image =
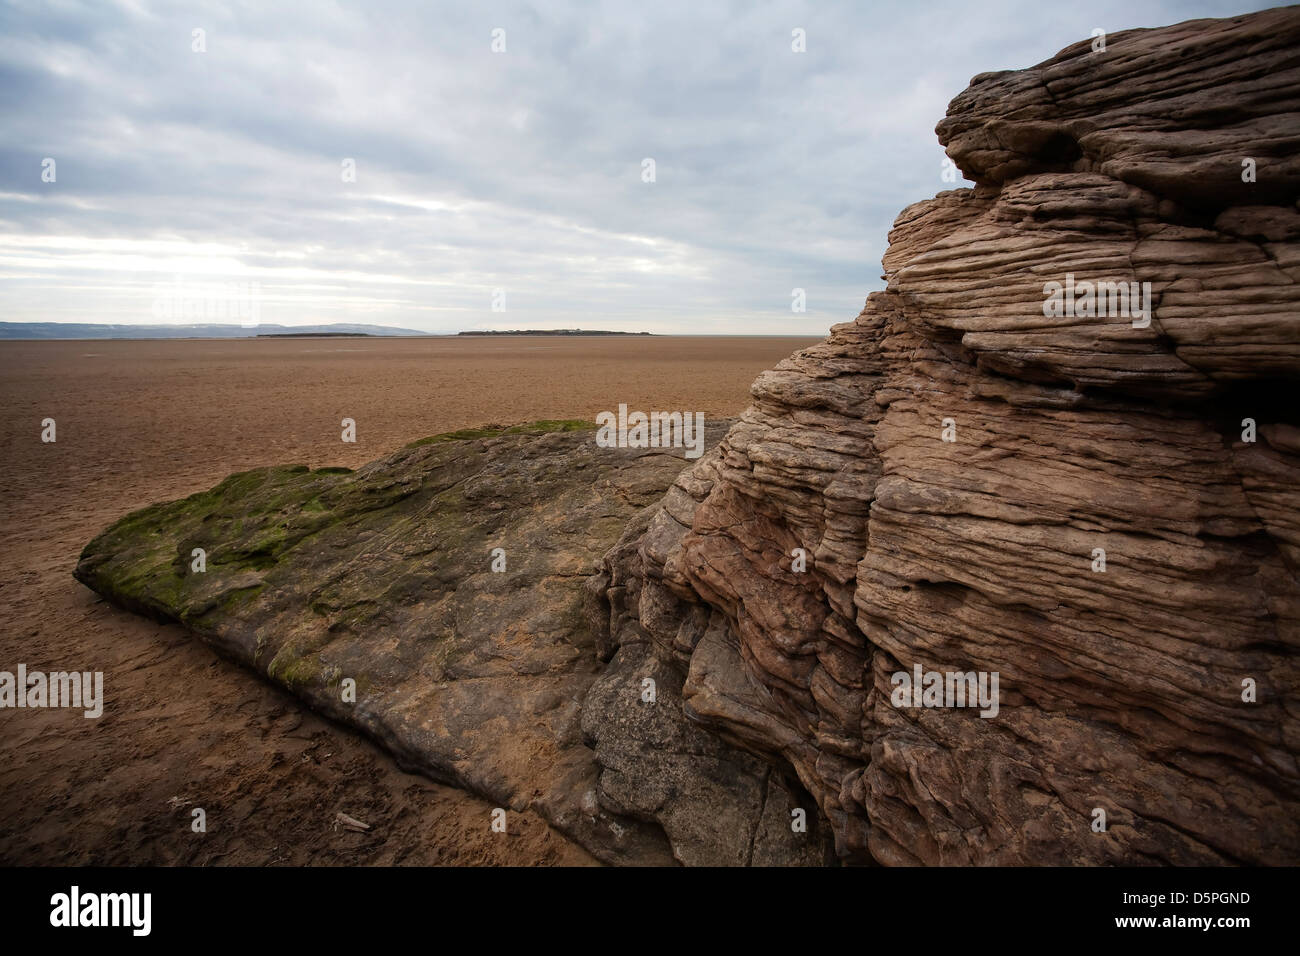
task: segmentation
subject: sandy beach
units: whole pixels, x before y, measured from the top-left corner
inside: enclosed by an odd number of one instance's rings
[[[625,401],[633,408],[699,410],[711,419],[741,412],[755,376],[814,338],[656,337],[642,338],[309,338],[169,341],[147,340],[12,341],[0,343],[4,494],[0,499],[0,668],[104,671],[105,716],[92,721],[71,710],[14,710],[1,723],[0,862],[11,864],[584,864],[592,860],[536,817],[527,817],[504,838],[487,827],[491,807],[467,794],[404,771],[361,737],[303,710],[295,700],[192,640],[179,627],[152,622],[114,608],[71,578],[81,547],[105,526],[139,507],[207,489],[232,472],[275,463],[358,466],[419,437],[489,423],[511,424],[539,419],[588,419]],[[371,825],[361,834],[334,826],[340,811]],[[194,806],[207,812],[206,835],[189,829]],[[340,421],[356,420],[356,444],[342,443]],[[57,442],[41,442],[41,420],[57,421]]]

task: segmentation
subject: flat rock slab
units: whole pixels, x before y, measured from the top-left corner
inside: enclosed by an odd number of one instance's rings
[[[633,518],[657,501],[687,463],[681,449],[609,449],[597,447],[593,426],[576,422],[547,422],[508,429],[453,433],[418,442],[358,470],[277,466],[233,475],[208,492],[133,512],[88,544],[74,573],[79,581],[131,610],[183,623],[203,640],[292,691],[314,708],[367,733],[412,768],[485,796],[507,810],[533,809],[606,862],[667,863],[684,858],[667,837],[653,805],[609,809],[599,793],[596,753],[584,743],[581,715],[591,684],[604,672],[591,622],[603,613],[584,584]],[[765,784],[770,768],[736,753],[748,771],[725,785],[700,785],[713,799],[698,812],[736,814],[713,824],[716,840],[691,840],[690,862],[748,862],[764,805],[752,799],[757,780]],[[717,766],[712,752],[707,766],[687,756],[677,772],[686,781]],[[616,709],[613,671],[601,686],[602,713]],[[663,719],[680,722],[680,699],[671,687],[657,705],[677,711]],[[631,673],[623,683],[629,707],[639,700],[640,680]],[[683,833],[709,828],[683,819],[678,800],[671,812]],[[707,444],[716,444],[728,425],[708,427]]]

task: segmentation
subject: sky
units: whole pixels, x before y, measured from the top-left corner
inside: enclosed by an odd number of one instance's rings
[[[880,261],[893,220],[905,206],[965,182],[946,182],[934,126],[975,73],[1032,66],[1091,33],[1242,13],[1272,5],[1202,0],[911,2],[563,2],[153,3],[142,0],[0,2],[0,321],[138,323],[213,321],[286,324],[365,323],[428,331],[575,328],[671,333],[816,335],[857,315],[868,292],[882,288]]]

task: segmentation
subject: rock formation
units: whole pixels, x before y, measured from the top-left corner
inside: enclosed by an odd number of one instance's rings
[[[888,289],[871,295],[859,317],[755,381],[752,406],[713,453],[679,478],[637,542],[623,544],[605,562],[611,623],[602,647],[638,646],[682,672],[685,712],[729,741],[793,768],[831,823],[841,858],[890,864],[1293,864],[1300,856],[1300,587],[1300,284],[1300,9],[1110,35],[1103,51],[1084,40],[1033,69],[978,75],[937,128],[950,157],[975,184],[908,207],[897,219],[884,262]],[[896,706],[894,674],[926,671],[999,674],[1001,707],[994,718],[960,707]],[[1061,310],[1046,305],[1051,284],[1116,283]],[[1111,288],[1138,289],[1127,310]],[[1153,308],[1140,315],[1144,282]]]
[[[568,424],[422,442],[349,475],[283,467],[238,475],[207,494],[131,515],[87,546],[76,576],[118,602],[176,619],[323,710],[372,734],[408,763],[515,808],[530,806],[608,862],[825,863],[907,864],[1282,864],[1300,860],[1300,405],[1300,12],[1293,8],[1085,40],[1030,70],[979,75],[937,129],[954,163],[976,183],[904,209],[884,260],[886,283],[856,319],[757,378],[751,406],[693,467],[673,454],[602,449]],[[960,679],[932,689],[929,673],[997,677],[995,707],[953,696]],[[489,570],[495,546],[506,548],[507,572]],[[206,549],[207,571],[190,573],[193,548]],[[356,680],[357,703],[342,701],[343,679]],[[926,693],[901,693],[919,669]]]
[[[283,685],[314,708],[367,733],[415,770],[475,792],[508,810],[532,809],[606,862],[823,862],[827,849],[815,817],[807,835],[769,819],[794,801],[771,765],[692,726],[674,699],[674,677],[626,653],[616,667],[601,667],[593,641],[587,580],[631,520],[656,502],[685,464],[681,449],[606,449],[596,446],[591,424],[547,421],[530,426],[460,432],[421,441],[355,471],[285,466],[235,474],[208,492],[131,514],[89,543],[75,571],[78,580],[133,610],[180,622],[214,647]],[[625,744],[601,749],[610,803],[620,791],[620,761],[630,761],[644,780],[652,767],[658,795],[625,792],[612,813],[596,797],[598,766],[583,734],[596,712],[604,725],[624,731]],[[705,440],[716,445],[726,423],[708,425]],[[645,678],[661,681],[653,702],[645,700]]]

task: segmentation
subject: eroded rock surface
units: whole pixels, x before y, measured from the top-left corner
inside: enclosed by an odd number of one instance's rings
[[[1300,12],[1289,9],[1107,36],[1105,51],[1085,40],[1033,69],[977,76],[937,129],[952,158],[976,183],[904,209],[883,262],[888,283],[853,321],[757,378],[751,407],[696,465],[668,453],[598,450],[589,433],[539,430],[421,443],[348,475],[285,468],[236,475],[211,492],[129,516],[86,548],[77,577],[119,603],[176,619],[330,714],[366,730],[411,764],[511,807],[532,807],[608,862],[821,863],[829,859],[878,864],[1293,864],[1300,859],[1300,404],[1300,149]],[[896,707],[894,674],[923,670],[1000,675],[997,715],[964,707]],[[1146,289],[1149,315],[1094,308],[1046,313],[1046,284],[1068,280]],[[490,549],[506,548],[509,572],[490,573]],[[208,550],[207,573],[189,573],[192,548]],[[357,705],[340,703],[342,678],[358,681]]]
[[[1109,35],[1104,53],[1083,41],[1031,70],[980,75],[937,128],[951,158],[978,184],[906,208],[890,234],[885,291],[871,295],[858,318],[758,378],[751,407],[717,448],[679,478],[639,536],[610,551],[604,573],[611,623],[598,640],[605,652],[647,645],[681,674],[685,713],[724,738],[793,770],[829,818],[842,859],[890,864],[1293,864],[1300,859],[1300,585],[1300,403],[1300,212],[1300,11],[1293,9]],[[993,718],[964,707],[894,707],[892,674],[923,669],[1000,674],[1000,712]],[[1150,283],[1150,325],[1127,313],[1044,315],[1045,283],[1074,280]],[[794,569],[796,548],[807,554],[807,571]]]
[[[630,520],[657,500],[686,463],[680,449],[617,450],[597,448],[591,425],[564,422],[442,436],[415,444],[358,470],[277,467],[236,474],[208,492],[131,514],[88,544],[75,573],[81,582],[135,610],[179,621],[216,647],[287,687],[315,708],[370,734],[408,765],[516,810],[532,808],[606,862],[803,862],[812,840],[766,831],[767,815],[792,801],[772,767],[688,724],[670,674],[664,678],[653,704],[643,701],[643,680],[659,672],[629,651],[610,669],[598,660],[587,581]],[[596,756],[583,732],[605,735],[601,753],[612,768],[622,759],[634,765],[599,799]],[[505,571],[493,572],[494,548],[504,549]],[[726,425],[710,424],[706,441],[718,442]],[[204,551],[206,570],[194,571],[195,549]],[[346,680],[355,681],[355,702],[348,700]],[[608,728],[627,731],[615,745]]]

